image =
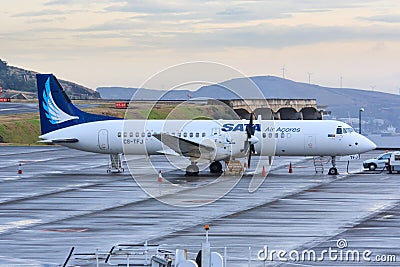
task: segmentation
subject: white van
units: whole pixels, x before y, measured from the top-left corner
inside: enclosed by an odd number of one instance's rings
[[[370,169],[368,170],[373,171],[377,169],[383,169],[387,164],[392,152],[386,152],[388,153],[381,154],[374,158],[366,160],[363,163],[363,167],[366,169]]]
[[[391,173],[395,172],[400,173],[400,152],[398,151],[394,152],[392,152],[392,153],[387,164],[387,168],[389,171],[389,173]]]

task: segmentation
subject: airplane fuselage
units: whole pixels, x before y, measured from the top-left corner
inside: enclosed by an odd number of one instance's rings
[[[246,156],[239,151],[233,151],[234,144],[240,144],[236,147],[243,148],[242,144],[245,140],[247,120],[122,120],[107,120],[84,123],[64,128],[39,136],[44,140],[49,139],[75,138],[80,141],[73,143],[60,143],[64,146],[85,151],[108,154],[153,155],[168,153],[168,148],[158,139],[152,135],[163,133],[198,143],[212,141],[218,151],[218,157],[212,160],[223,160],[231,156],[235,157]],[[362,153],[373,149],[374,144],[363,136],[357,133],[348,125],[342,122],[325,120],[324,121],[286,120],[271,121],[267,120],[254,121],[255,136],[259,140],[255,145],[256,153],[263,156],[328,156],[336,156]]]

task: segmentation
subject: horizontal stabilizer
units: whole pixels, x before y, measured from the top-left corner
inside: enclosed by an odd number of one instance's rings
[[[77,143],[79,140],[76,138],[58,138],[56,139],[52,139],[37,141],[40,143],[50,144],[65,143]]]

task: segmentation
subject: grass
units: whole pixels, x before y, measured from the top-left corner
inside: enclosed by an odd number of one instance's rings
[[[95,107],[84,109],[88,113],[101,114],[116,117],[130,119],[169,119],[184,120],[231,119],[235,118],[230,110],[225,106],[203,104],[185,103],[177,105],[166,103],[158,104],[155,106],[149,103],[137,103],[127,110],[123,109],[115,109],[113,102]],[[0,116],[0,143],[16,144],[21,145],[42,145],[38,142],[38,137],[41,133],[39,115],[35,113],[26,113],[24,114],[13,114],[5,116]]]
[[[0,138],[1,142],[6,143],[12,143],[32,145],[36,144],[39,139],[37,138],[40,134],[40,124],[39,119],[35,119],[26,119],[6,121],[2,120],[0,123]]]

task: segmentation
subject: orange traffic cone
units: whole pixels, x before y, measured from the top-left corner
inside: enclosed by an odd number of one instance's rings
[[[22,170],[21,163],[19,163],[18,172],[18,174],[22,174],[23,173]]]
[[[159,170],[158,182],[161,183],[163,182],[162,172],[160,171]]]
[[[262,176],[265,177],[266,177],[267,173],[266,172],[265,166],[263,166],[262,171]]]
[[[292,164],[290,161],[289,169],[289,173],[293,173]]]

